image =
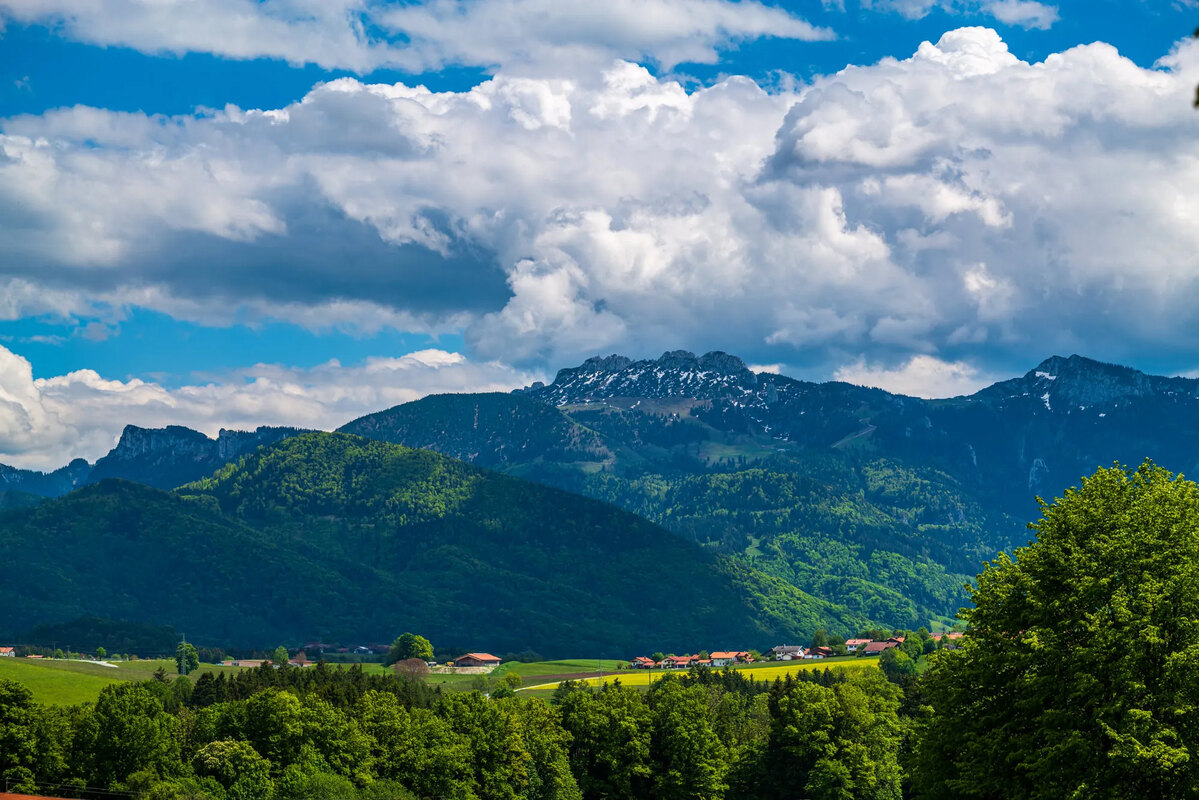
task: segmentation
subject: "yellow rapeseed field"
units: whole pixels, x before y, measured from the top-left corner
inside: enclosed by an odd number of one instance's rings
[[[842,669],[855,670],[877,668],[878,660],[873,658],[865,659],[854,658],[848,659],[794,661],[762,666],[741,667],[736,669],[757,681],[769,681],[802,671],[829,669]],[[685,671],[669,671],[625,670],[602,678],[589,678],[583,681],[590,685],[595,686],[618,679],[624,687],[644,687],[668,674],[683,675]],[[524,688],[531,690],[553,688],[558,684],[530,685]]]

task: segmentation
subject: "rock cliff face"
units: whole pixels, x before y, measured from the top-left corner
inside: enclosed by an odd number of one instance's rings
[[[276,427],[261,427],[253,431],[237,431],[221,430],[217,439],[210,439],[202,433],[182,426],[170,426],[160,429],[148,429],[127,425],[116,447],[92,465],[80,458],[51,473],[36,472],[0,465],[0,488],[46,497],[62,496],[77,488],[109,478],[130,480],[161,489],[168,489],[205,477],[224,465],[258,448],[306,431],[294,428]]]
[[[216,442],[216,458],[223,463],[234,460],[261,447],[307,431],[298,428],[260,426],[255,431],[220,430]]]
[[[258,447],[304,432],[293,428],[259,428],[251,432],[222,430],[215,441],[197,431],[182,426],[171,426],[161,429],[146,429],[131,425],[125,428],[117,445],[109,454],[98,460],[87,481],[93,483],[108,478],[123,478],[161,489],[170,489],[209,475],[225,464]]]
[[[202,433],[182,426],[171,426],[161,429],[147,429],[127,424],[116,447],[96,463],[96,469],[103,473],[112,465],[165,455],[170,458],[192,458],[198,460],[205,459],[213,455],[212,441]],[[101,477],[117,477],[101,473]]]

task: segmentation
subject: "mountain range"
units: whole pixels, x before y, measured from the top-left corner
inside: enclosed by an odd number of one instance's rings
[[[535,648],[552,655],[587,654],[618,656],[627,648],[686,647],[689,642],[797,636],[823,623],[847,628],[866,622],[844,610],[701,550],[612,505],[482,469],[439,454],[335,433],[309,433],[259,449],[202,480],[168,493],[126,480],[107,479],[32,507],[0,513],[0,562],[17,566],[0,585],[1,622],[10,630],[88,615],[176,626],[196,641],[248,647],[315,637],[339,641],[386,641],[404,630],[418,630],[442,645],[511,651]]]
[[[735,355],[678,351],[641,362],[614,355],[560,371],[552,382],[509,393],[435,395],[353,420],[340,433],[440,454],[515,479],[565,490],[539,512],[562,521],[552,508],[579,494],[632,513],[592,531],[646,519],[645,536],[670,540],[709,566],[701,583],[751,615],[719,621],[756,636],[808,633],[816,625],[844,631],[872,623],[907,626],[947,621],[966,598],[962,585],[994,553],[1024,543],[1038,494],[1050,499],[1101,465],[1152,458],[1171,469],[1191,471],[1199,453],[1199,380],[1158,377],[1076,356],[1048,358],[1025,375],[962,397],[930,401],[837,382],[814,383],[752,370]],[[298,552],[295,579],[308,584],[321,569],[322,591],[350,579],[329,565],[373,565],[371,553],[339,550],[379,521],[329,527],[328,519],[349,520],[354,504],[329,515],[308,502],[329,482],[345,481],[346,464],[333,457],[290,488],[276,508],[309,508],[295,517],[256,516],[256,496],[279,499],[279,487],[244,477],[263,459],[286,452],[299,431],[275,428],[246,433],[222,432],[216,441],[182,427],[151,431],[129,426],[115,449],[93,466],[79,460],[49,475],[0,467],[0,508],[14,506],[0,521],[0,536],[19,527],[30,537],[54,515],[83,513],[71,504],[149,504],[158,509],[203,507],[215,517],[188,516],[196,526]],[[514,562],[479,536],[449,564],[483,564],[542,581],[568,557],[533,537]],[[340,616],[337,596],[329,595],[289,626],[253,616],[262,629],[311,636],[341,626],[367,635],[369,615]],[[81,600],[72,608],[25,609],[38,623],[98,611]],[[412,573],[394,570],[373,589],[411,597]],[[510,492],[490,496],[491,513],[532,523],[528,513],[505,506]],[[121,478],[177,492],[152,496],[105,478]],[[635,624],[622,629],[592,644],[629,642]],[[535,615],[534,603],[512,599],[514,615]],[[449,635],[448,617],[429,610],[427,619]],[[600,585],[576,600],[599,609]],[[538,648],[532,637],[514,636],[502,643]],[[447,568],[434,583],[444,593],[455,571]],[[720,626],[697,611],[693,629]],[[75,493],[30,509],[36,495],[54,496]],[[356,504],[384,502],[370,493],[354,496]],[[425,522],[424,535],[439,538],[449,534]],[[218,487],[238,485],[235,504]],[[180,626],[181,620],[158,617],[147,621]],[[460,624],[477,629],[472,612]]]

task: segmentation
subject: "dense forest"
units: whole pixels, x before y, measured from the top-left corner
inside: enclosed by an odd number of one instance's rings
[[[154,800],[405,800],[409,798],[460,800],[646,798],[794,797],[798,791],[814,797],[898,798],[901,786],[900,754],[909,724],[902,711],[904,692],[877,670],[807,672],[775,683],[753,682],[739,673],[698,670],[683,676],[666,675],[645,693],[612,685],[599,690],[564,683],[549,702],[512,695],[512,691],[439,693],[419,682],[395,676],[368,676],[355,668],[272,668],[269,664],[228,680],[206,676],[193,686],[187,678],[109,685],[95,704],[64,709],[35,705],[21,685],[0,680],[0,775],[13,791],[80,796],[106,789]]]
[[[521,696],[504,680],[483,692],[440,693],[408,675],[367,675],[358,669],[262,667],[232,676],[109,685],[94,704],[69,708],[39,707],[22,685],[0,680],[0,775],[13,790],[99,797],[108,789],[148,800],[310,799],[609,800],[652,797],[670,800],[902,798],[1189,798],[1199,796],[1199,658],[1199,487],[1147,462],[1137,470],[1103,469],[1042,511],[1033,543],[989,562],[971,592],[973,606],[962,613],[968,630],[953,649],[938,649],[922,630],[880,655],[877,670],[813,671],[769,683],[751,681],[744,672],[697,669],[683,676],[665,675],[643,692],[613,684],[600,689],[563,682],[548,701]]]
[[[609,504],[476,467],[442,455],[342,434],[315,433],[290,438],[245,456],[211,477],[169,493],[126,481],[106,480],[36,506],[0,512],[0,563],[22,564],[0,586],[0,634],[17,635],[35,624],[63,622],[87,615],[172,626],[198,641],[236,647],[315,639],[387,641],[398,627],[424,631],[447,646],[510,652],[532,649],[551,657],[584,654],[620,658],[632,651],[703,646],[770,647],[776,638],[799,639],[824,626],[845,635],[874,621],[816,598],[765,571],[721,559]]]

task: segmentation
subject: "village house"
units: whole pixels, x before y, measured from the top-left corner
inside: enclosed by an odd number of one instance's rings
[[[771,654],[777,660],[786,661],[802,659],[804,656],[805,648],[801,646],[796,646],[783,645],[771,648]]]
[[[817,646],[809,649],[803,656],[805,659],[826,658],[834,656],[835,654],[834,650],[830,647],[824,646]]]
[[[15,647],[5,646],[0,648],[0,657],[15,657]]]
[[[686,669],[690,667],[693,660],[699,660],[692,656],[687,654],[682,656],[668,656],[658,665],[662,668],[667,669]]]
[[[854,638],[846,641],[845,643],[848,653],[855,653],[859,648],[868,644],[873,640],[865,638]]]
[[[267,659],[236,659],[231,662],[231,666],[236,667],[245,667],[256,668],[261,666]]]
[[[493,655],[486,653],[468,653],[459,657],[452,662],[455,667],[495,667],[500,665],[501,659]]]
[[[960,632],[950,632],[946,633],[940,633],[932,634],[931,638],[941,643],[943,648],[949,650],[953,650],[957,648],[957,642],[964,634]]]
[[[655,663],[652,659],[642,656],[638,656],[630,661],[630,668],[639,669],[650,669],[654,667]]]
[[[313,663],[306,656],[305,651],[301,650],[296,656],[289,660],[289,665],[297,667],[305,667],[309,666]]]
[[[863,652],[867,655],[878,655],[885,650],[894,647],[898,646],[899,642],[893,640],[878,642],[872,641],[864,647]]]
[[[715,667],[722,667],[737,663],[747,663],[751,660],[747,651],[717,651],[711,653],[711,664]]]

